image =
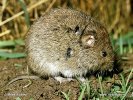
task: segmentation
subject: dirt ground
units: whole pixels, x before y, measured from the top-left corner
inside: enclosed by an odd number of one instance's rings
[[[44,79],[33,80],[29,81],[29,79],[25,79],[16,81],[11,84],[7,86],[6,85],[9,81],[18,76],[24,75],[27,74],[26,66],[26,62],[24,58],[22,59],[13,59],[0,61],[0,96],[0,100],[14,100],[19,97],[22,100],[65,100],[65,98],[63,94],[61,93],[63,92],[67,93],[70,92],[70,100],[77,100],[81,92],[80,87],[81,86],[79,82],[76,80],[70,82],[62,83],[61,84],[52,78],[46,79],[48,80]],[[94,86],[96,91],[97,91],[98,84],[97,79],[93,78],[91,78],[93,86]],[[108,90],[112,85],[113,84],[112,82],[109,84],[106,83]],[[30,81],[31,83],[32,84],[27,87],[24,87],[29,84]],[[111,81],[114,80],[114,77],[111,79],[110,77]],[[115,75],[113,76],[116,76],[115,78],[119,76]],[[104,87],[106,87],[105,84]],[[82,99],[85,100],[87,99]]]
[[[32,84],[27,87],[23,88],[29,83],[29,80],[28,79],[20,80],[17,81],[4,88],[4,89],[1,94],[0,99],[1,100],[13,100],[18,97],[22,99],[23,100],[30,100],[30,98],[33,98],[35,100],[62,100],[64,97],[61,92],[68,92],[69,89],[72,95],[71,98],[77,98],[77,97],[79,93],[79,83],[74,81],[66,83],[61,84],[52,78],[50,78],[46,80],[31,80],[32,82]],[[0,84],[1,88],[0,86],[1,90],[10,79],[11,81],[14,77],[23,75],[27,73],[26,68],[26,64],[25,59],[10,59],[12,60],[2,61],[0,63],[0,79],[1,79]],[[17,65],[19,65],[19,67],[14,67]]]

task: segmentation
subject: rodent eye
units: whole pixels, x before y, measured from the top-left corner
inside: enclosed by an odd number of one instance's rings
[[[102,51],[101,53],[102,57],[106,57],[107,56],[107,52],[106,51]]]

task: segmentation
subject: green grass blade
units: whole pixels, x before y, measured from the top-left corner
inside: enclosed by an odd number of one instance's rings
[[[103,90],[101,82],[102,81],[102,77],[98,76],[98,78],[100,86],[101,95],[103,95]]]
[[[24,46],[25,44],[23,40],[21,39],[15,39],[17,40],[12,40],[0,41],[0,48],[5,47],[16,46],[17,45]]]
[[[132,53],[133,52],[132,47],[133,49],[132,45],[133,47],[133,30],[132,32],[128,32],[126,35],[122,35],[115,41],[115,45],[118,46],[119,46],[119,54],[123,55],[121,54],[129,52]]]
[[[126,88],[128,84],[133,72],[133,69],[132,69],[127,79],[126,84]]]
[[[122,55],[123,53],[123,40],[121,35],[119,41],[120,54]]]
[[[0,57],[5,58],[21,58],[26,57],[26,54],[24,53],[10,53],[4,52],[0,52]]]
[[[11,40],[7,41],[0,41],[0,47],[4,47],[11,46],[15,46],[15,42]]]
[[[123,38],[124,40],[128,40],[128,39],[133,37],[133,31],[128,32],[125,36],[124,34]]]
[[[29,16],[26,5],[24,1],[25,0],[18,0],[25,14],[25,19],[28,29],[30,26],[30,20]]]
[[[61,92],[64,96],[66,100],[69,100],[69,92],[67,95],[65,92]]]
[[[83,98],[85,90],[86,90],[86,84],[84,84],[84,85],[81,92],[80,96],[79,96],[78,100],[84,100],[81,98]]]
[[[129,53],[132,53],[132,45],[129,39],[128,40],[128,49]]]
[[[90,81],[86,83],[88,83],[87,86],[87,91],[88,97],[90,97],[91,88],[90,87],[90,82]],[[88,98],[88,99],[89,99],[90,98]]]
[[[24,40],[20,38],[21,39],[18,39],[14,40],[15,44],[17,45],[24,46],[25,44]]]
[[[121,73],[120,75],[122,80],[122,89],[124,92],[125,94],[126,90],[126,85],[124,77]]]
[[[124,99],[130,90],[131,86],[132,85],[130,85],[124,95],[121,100],[125,100]]]
[[[16,100],[21,100],[21,98],[17,97]]]

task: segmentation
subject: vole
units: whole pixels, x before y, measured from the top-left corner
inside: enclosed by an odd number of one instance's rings
[[[33,24],[29,30],[26,36],[25,42],[26,46],[27,58],[28,67],[35,73],[39,76],[46,77],[53,77],[58,81],[62,82],[67,80],[69,81],[75,77],[79,77],[82,81],[83,80],[87,73],[93,71],[93,72],[98,71],[102,72],[109,71],[113,71],[114,53],[111,44],[110,40],[109,35],[106,29],[102,24],[86,14],[79,11],[74,10],[70,9],[56,8],[45,14],[36,21]]]

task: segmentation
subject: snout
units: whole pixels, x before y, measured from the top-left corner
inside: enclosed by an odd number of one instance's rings
[[[112,62],[105,62],[101,64],[101,68],[99,68],[103,71],[109,71],[109,72],[113,71],[114,61],[110,61]]]

